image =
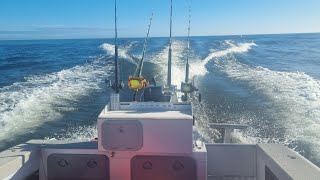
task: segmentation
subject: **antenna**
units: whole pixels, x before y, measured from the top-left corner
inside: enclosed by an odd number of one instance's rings
[[[113,85],[113,88],[116,93],[119,93],[119,85],[118,78],[119,80],[118,75],[118,53],[117,36],[117,0],[115,0],[115,57],[114,61],[115,65],[115,81]]]
[[[172,0],[170,0],[171,4],[170,13],[170,34],[169,45],[168,60],[168,74],[167,85],[170,86],[171,86],[171,71],[172,55]]]

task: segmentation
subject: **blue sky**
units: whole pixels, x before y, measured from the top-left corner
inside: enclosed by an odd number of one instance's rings
[[[185,36],[187,32],[188,9],[190,3],[192,10],[191,34],[195,36],[218,35],[247,34],[299,33],[314,32],[320,32],[320,0],[173,0],[173,36]],[[0,39],[44,39],[67,38],[90,38],[113,37],[114,33],[113,26],[114,0],[0,0]],[[145,35],[149,17],[152,11],[155,13],[150,35],[154,37],[163,36],[167,36],[169,27],[169,0],[118,0],[118,11],[119,37],[144,37]]]

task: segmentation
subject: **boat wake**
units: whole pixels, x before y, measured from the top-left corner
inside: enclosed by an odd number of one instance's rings
[[[254,67],[243,64],[233,59],[229,59],[228,61],[222,63],[218,62],[216,66],[220,66],[221,70],[226,73],[229,78],[244,83],[250,87],[252,93],[260,94],[267,99],[264,103],[265,109],[269,116],[278,121],[279,126],[285,127],[284,132],[284,137],[268,137],[268,138],[261,136],[260,130],[250,131],[246,136],[255,143],[260,142],[270,142],[268,141],[283,143],[291,146],[297,150],[306,144],[310,147],[310,152],[300,152],[309,154],[318,155],[317,160],[320,163],[320,145],[319,141],[320,137],[319,133],[320,129],[320,81],[302,72],[288,72],[274,71],[260,66]],[[259,122],[265,124],[262,130],[266,128],[273,128],[277,131],[275,126],[273,127],[269,127],[267,122]],[[255,122],[247,122],[251,124]]]
[[[37,127],[61,119],[67,112],[77,111],[82,98],[87,97],[94,92],[101,91],[106,72],[111,71],[112,67],[106,64],[104,55],[97,57],[91,62],[81,66],[76,66],[72,68],[49,74],[26,77],[24,82],[17,82],[12,85],[4,87],[0,89],[0,140],[9,140],[18,135],[21,135],[35,131]]]
[[[128,53],[129,49],[131,48],[133,44],[131,44],[127,46],[122,47],[124,46],[119,47],[118,52],[119,57],[123,59],[125,59],[132,63],[136,65],[138,64],[137,61],[138,57],[135,56]],[[100,48],[101,48],[106,51],[108,55],[113,56],[115,55],[115,49],[114,45],[106,43],[105,43],[100,46]]]
[[[23,134],[27,132],[30,133],[35,129],[43,124],[57,120],[62,118],[65,113],[77,110],[77,105],[82,97],[88,96],[91,92],[101,90],[101,85],[106,73],[112,71],[112,62],[105,61],[105,57],[111,59],[114,55],[114,46],[110,44],[104,43],[99,47],[107,52],[107,57],[103,56],[99,56],[93,61],[82,66],[76,66],[72,68],[49,74],[26,77],[24,82],[17,82],[10,86],[7,86],[0,89],[0,97],[1,101],[0,106],[0,140],[8,139],[8,136]],[[191,62],[190,73],[191,77],[196,76],[203,75],[207,72],[205,67],[205,63],[208,59],[225,55],[231,53],[236,53],[245,52],[250,48],[250,44],[237,46],[233,46],[229,49],[210,53],[206,59],[202,60],[194,53],[191,53]],[[184,66],[186,50],[186,41],[178,40],[174,40],[172,46],[173,52],[173,83],[178,84],[184,80]],[[158,65],[161,65],[163,74],[166,74],[166,68],[168,49],[168,45],[158,52],[145,60]],[[136,63],[137,56],[129,54],[129,50],[132,48],[132,44],[125,46],[120,46],[119,52],[120,57],[130,62]]]
[[[54,134],[53,136],[47,137],[44,139],[53,140],[59,140],[74,141],[72,140],[81,141],[91,141],[95,138],[99,136],[98,135],[96,124],[92,125],[90,125],[82,126],[72,127],[65,129],[61,132],[58,133],[60,134]]]
[[[172,78],[172,83],[178,85],[183,81],[184,77],[183,77],[182,64],[185,60],[185,56],[184,56],[187,49],[187,45],[185,41],[175,40],[173,40],[172,45],[172,55]],[[160,65],[162,70],[160,71],[162,72],[161,77],[164,77],[163,82],[166,83],[167,71],[168,56],[169,46],[165,46],[159,53],[152,57],[148,60],[152,63]]]
[[[320,163],[320,145],[319,141],[320,137],[319,130],[320,132],[320,81],[303,72],[291,72],[275,71],[259,66],[253,66],[242,63],[237,60],[235,54],[244,53],[248,52],[252,47],[257,46],[255,43],[244,43],[236,45],[229,41],[225,41],[231,47],[225,50],[211,52],[202,62],[205,66],[210,60],[214,61],[214,65],[218,70],[226,75],[231,80],[248,87],[251,93],[261,98],[260,103],[268,117],[266,118],[250,117],[239,117],[241,122],[252,126],[246,131],[241,133],[237,131],[234,135],[235,138],[245,143],[268,143],[268,142],[285,144],[300,153],[306,156],[314,162]],[[206,132],[209,126],[207,122],[200,122],[204,128],[201,129]],[[266,135],[264,131],[274,131],[274,133]],[[274,122],[269,122],[271,118]]]
[[[190,72],[191,78],[193,78],[202,77],[208,73],[208,71],[206,67],[207,64],[211,61],[217,62],[219,58],[230,56],[237,54],[241,54],[246,53],[252,49],[253,47],[257,46],[254,42],[246,43],[239,43],[237,44],[232,41],[228,40],[227,40],[223,42],[227,46],[225,49],[219,50],[211,49],[210,52],[204,59],[195,58],[193,58],[197,60],[191,63],[190,64]],[[216,141],[216,140],[221,138],[221,137],[220,133],[216,130],[214,129],[210,129],[210,121],[207,121],[213,118],[211,117],[207,117],[204,113],[202,114],[197,114],[197,134],[199,134],[198,138],[207,142],[211,142]],[[198,103],[194,103],[194,106],[199,109],[199,112],[202,112],[204,107]],[[182,74],[184,74],[184,69],[183,72]],[[200,83],[202,82],[198,82],[196,83]]]
[[[212,52],[203,60],[203,64],[206,64],[211,60],[229,55],[230,54],[238,54],[245,53],[252,49],[252,47],[257,46],[254,42],[248,43],[242,43],[236,44],[232,41],[231,40],[227,40],[226,39],[225,44],[229,45],[229,48],[228,48],[224,50],[219,50],[217,51],[213,49],[211,50]]]

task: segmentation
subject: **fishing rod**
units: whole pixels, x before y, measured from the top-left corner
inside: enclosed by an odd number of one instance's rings
[[[153,11],[149,21],[148,29],[146,35],[146,39],[145,37],[143,49],[142,56],[137,69],[136,68],[135,76],[140,77],[142,75],[143,63],[145,55],[146,48],[147,46],[147,42],[149,37],[150,29],[153,17]]]
[[[170,11],[170,29],[169,44],[168,60],[168,74],[167,85],[170,86],[171,86],[171,71],[172,55],[172,0],[170,0],[171,4]]]
[[[185,80],[186,81],[181,83],[181,92],[185,93],[184,94],[181,99],[183,100],[181,101],[187,101],[188,99],[188,94],[193,93],[193,92],[198,90],[193,84],[189,83],[189,66],[190,48],[190,38],[191,20],[191,7],[189,7],[189,18],[188,27],[187,50],[186,68]],[[200,99],[201,95],[199,93],[199,101],[201,101]]]
[[[115,65],[115,81],[113,85],[112,86],[113,90],[118,94],[120,88],[118,78],[119,80],[118,73],[118,50],[117,37],[118,39],[117,30],[117,0],[115,0],[115,18],[114,16],[115,20],[115,43],[114,41],[115,45],[115,57],[114,61]]]
[[[189,79],[189,63],[190,47],[190,32],[191,16],[191,7],[189,7],[189,18],[188,31],[187,50],[187,55],[186,68],[186,72],[185,83],[188,83]]]
[[[129,76],[128,86],[129,88],[134,90],[133,99],[133,101],[135,101],[137,92],[141,89],[146,87],[148,84],[148,83],[144,78],[142,75],[143,65],[145,54],[147,46],[147,43],[149,36],[151,26],[153,17],[153,11],[152,14],[150,18],[147,31],[145,41],[144,39],[144,44],[143,49],[142,56],[137,68],[134,74],[134,76]]]

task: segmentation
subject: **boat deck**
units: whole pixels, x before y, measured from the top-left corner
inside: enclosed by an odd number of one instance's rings
[[[206,144],[206,148],[208,152],[207,160],[208,180],[247,180],[266,179],[270,180],[285,179],[299,179],[318,180],[320,176],[320,172],[319,168],[308,161],[297,153],[289,149],[282,145],[270,144],[244,145],[234,144]],[[28,177],[29,180],[38,179],[37,173],[42,160],[41,153],[45,150],[70,153],[73,152],[82,154],[86,152],[92,151],[91,154],[97,151],[97,142],[79,142],[40,140],[31,140],[31,141],[18,145],[0,153],[0,179],[20,179]],[[106,155],[110,158],[110,154]]]

